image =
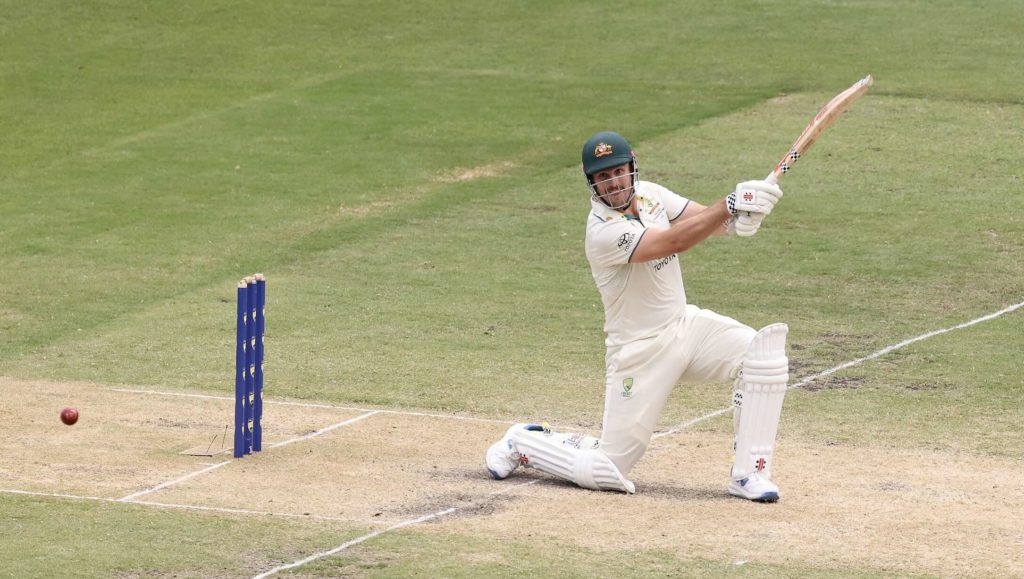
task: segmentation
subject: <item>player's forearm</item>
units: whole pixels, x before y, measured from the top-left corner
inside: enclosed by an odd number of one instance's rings
[[[646,231],[631,259],[632,262],[643,262],[661,258],[688,250],[719,230],[723,229],[723,224],[731,218],[724,199],[691,214],[687,210],[687,216],[674,222],[669,229],[650,228]]]
[[[675,222],[669,230],[669,242],[676,253],[688,250],[713,234],[725,233],[725,225],[732,216],[729,212],[724,198],[704,208],[698,213]]]

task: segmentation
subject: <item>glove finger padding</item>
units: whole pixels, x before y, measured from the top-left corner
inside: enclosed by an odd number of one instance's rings
[[[737,190],[742,189],[753,189],[764,192],[773,196],[777,199],[781,199],[784,194],[780,187],[776,184],[762,180],[753,180],[744,182],[737,185]]]
[[[746,237],[753,236],[758,230],[764,218],[765,214],[759,213],[742,213],[735,218],[734,228],[737,236]]]
[[[764,181],[746,181],[738,184],[734,192],[729,195],[727,202],[730,211],[736,214],[748,212],[766,215],[770,213],[774,206],[783,195],[782,191],[777,185]]]

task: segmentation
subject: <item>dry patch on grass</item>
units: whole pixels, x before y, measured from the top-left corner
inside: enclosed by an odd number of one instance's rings
[[[373,201],[360,205],[340,205],[337,209],[338,216],[343,217],[363,217],[389,209],[395,205],[389,201]]]
[[[469,181],[481,178],[500,176],[506,174],[512,169],[516,167],[515,163],[508,161],[496,163],[465,169],[458,169],[440,176],[436,179],[443,183],[451,183]]]

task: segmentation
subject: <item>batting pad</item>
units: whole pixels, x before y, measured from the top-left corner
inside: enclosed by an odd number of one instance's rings
[[[735,408],[734,423],[736,429],[734,462],[732,468],[732,478],[740,480],[756,472],[770,479],[772,458],[783,401],[787,389],[788,373],[788,359],[785,353],[785,348],[788,326],[780,323],[767,326],[758,331],[750,344],[733,398]]]
[[[549,430],[539,431],[518,429],[512,433],[516,449],[522,456],[523,466],[536,468],[541,471],[574,483],[581,487],[593,490],[618,490],[633,494],[636,486],[624,477],[599,446],[599,439],[581,434],[565,434],[553,432]]]

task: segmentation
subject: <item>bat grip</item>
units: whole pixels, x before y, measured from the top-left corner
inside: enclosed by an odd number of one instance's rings
[[[778,181],[778,180],[774,171],[768,175],[765,179],[765,181],[774,185],[777,185]]]

